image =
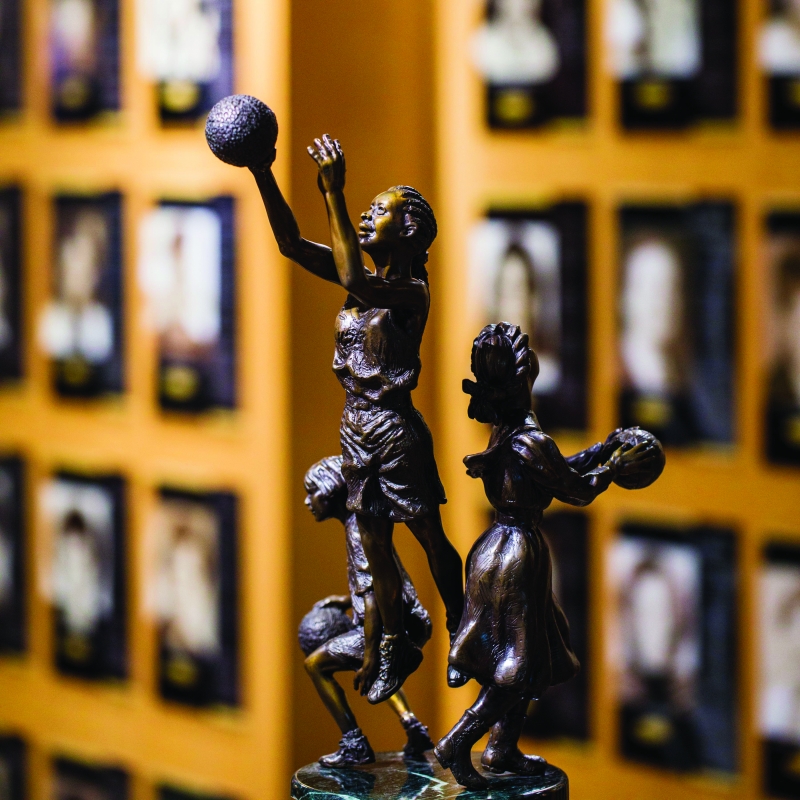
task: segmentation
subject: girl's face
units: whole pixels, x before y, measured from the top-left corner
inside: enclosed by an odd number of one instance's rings
[[[413,234],[416,227],[405,225],[404,201],[400,193],[394,192],[384,192],[376,197],[372,202],[369,210],[362,213],[358,231],[360,245],[365,252],[394,249],[400,243]]]
[[[329,494],[320,489],[316,484],[310,484],[311,488],[308,493],[304,502],[307,507],[318,522],[326,520],[332,517],[335,510],[332,500]]]

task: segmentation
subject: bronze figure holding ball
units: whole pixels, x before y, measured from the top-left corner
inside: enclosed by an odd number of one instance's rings
[[[474,678],[482,687],[476,701],[435,748],[435,757],[460,785],[476,790],[489,784],[473,763],[472,746],[487,732],[491,736],[480,763],[491,772],[523,776],[524,790],[515,778],[504,778],[497,797],[537,796],[563,800],[568,790],[565,775],[539,757],[524,755],[517,746],[529,703],[555,684],[571,679],[580,667],[570,645],[569,625],[553,592],[550,550],[538,527],[553,498],[575,506],[588,505],[614,482],[627,489],[643,488],[657,479],[664,467],[664,452],[656,438],[638,428],[614,431],[606,440],[570,457],[563,457],[554,441],[543,432],[530,405],[539,364],[524,332],[507,321],[484,327],[472,346],[473,381],[464,381],[471,418],[492,425],[488,449],[464,459],[469,476],[481,479],[496,514],[494,523],[476,540],[467,559],[465,603],[461,559],[444,533],[438,507],[446,501],[434,458],[432,435],[410,399],[421,370],[419,351],[430,308],[426,255],[438,232],[433,211],[417,190],[397,185],[374,198],[356,231],[348,217],[344,195],[345,159],[340,143],[326,135],[309,147],[329,219],[332,247],[305,241],[272,173],[278,125],[272,112],[256,98],[235,95],[220,102],[210,113],[205,133],[212,151],[225,162],[252,170],[281,253],[313,274],[345,289],[348,295],[336,321],[333,368],[347,394],[340,431],[342,455],[335,463],[346,501],[336,514],[348,527],[348,541],[363,547],[362,575],[369,577],[371,612],[354,624],[332,597],[304,621],[309,672],[344,735],[339,752],[323,759],[326,766],[366,765],[374,759],[332,675],[343,668],[356,670],[358,685],[373,704],[391,699],[396,711],[407,708],[399,687],[420,664],[425,636],[414,636],[408,580],[391,544],[394,524],[403,521],[426,550],[431,570],[446,609],[450,640],[448,685],[459,686]],[[308,767],[295,775],[296,800],[329,791],[330,779]],[[309,485],[309,503],[320,501],[312,481]],[[380,760],[397,768],[395,756],[385,755]],[[373,260],[374,272],[365,267],[363,252]],[[438,764],[424,761],[432,777]],[[353,639],[356,650],[339,650]],[[419,737],[418,757],[428,744]],[[351,579],[351,600],[359,594]]]

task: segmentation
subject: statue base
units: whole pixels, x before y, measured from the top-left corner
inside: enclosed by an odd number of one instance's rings
[[[303,767],[294,774],[291,785],[291,797],[295,800],[435,800],[452,800],[468,790],[456,783],[450,771],[442,768],[432,753],[408,759],[401,753],[378,753],[375,763],[351,768],[331,769],[316,763]],[[533,798],[540,800],[569,800],[568,776],[556,766],[548,765],[543,774],[536,776],[520,776],[509,773],[493,774],[480,767],[480,752],[472,755],[474,765],[489,781],[488,788],[468,793],[471,800],[515,800],[519,798]]]

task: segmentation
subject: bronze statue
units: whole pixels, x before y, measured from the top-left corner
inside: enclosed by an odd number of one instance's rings
[[[327,767],[344,767],[375,762],[375,754],[353,715],[344,692],[333,676],[339,671],[355,671],[354,687],[364,693],[363,677],[379,659],[382,624],[376,601],[373,580],[365,554],[355,513],[347,509],[348,488],[343,476],[341,456],[327,457],[311,467],[305,475],[306,504],[317,521],[338,519],[345,529],[349,595],[330,596],[318,602],[301,623],[299,634],[300,645],[306,656],[305,666],[323,702],[343,732],[337,753],[320,757],[319,763]],[[393,557],[402,576],[405,632],[419,649],[430,639],[432,627],[429,615],[417,598],[416,591],[393,548]],[[433,747],[427,728],[415,717],[401,688],[386,701],[399,718],[408,738],[403,750],[406,756],[419,756]],[[352,620],[345,612],[352,609]]]
[[[403,619],[402,578],[393,554],[392,535],[395,522],[404,522],[425,549],[433,576],[446,609],[448,630],[454,634],[463,610],[462,561],[443,531],[439,507],[446,500],[435,462],[431,433],[410,399],[421,369],[419,350],[431,304],[426,267],[428,251],[438,232],[433,210],[417,190],[398,185],[378,195],[362,215],[357,233],[348,216],[344,195],[345,159],[340,143],[326,134],[307,150],[318,166],[318,186],[325,200],[330,225],[332,248],[305,240],[271,170],[277,126],[273,113],[261,102],[249,96],[235,96],[219,102],[210,113],[205,132],[211,149],[225,162],[249,167],[255,176],[280,252],[313,274],[345,289],[348,295],[336,321],[336,343],[333,368],[347,394],[341,425],[342,471],[348,486],[347,509],[355,514],[370,567],[383,626],[379,662],[365,664],[360,676],[371,704],[390,698],[422,661],[422,650],[406,635]],[[454,668],[448,669],[448,683],[454,687],[466,681]],[[376,265],[374,273],[364,266],[364,251]]]
[[[607,440],[568,458],[562,456],[553,440],[543,433],[531,408],[531,390],[538,373],[538,360],[519,327],[504,322],[486,326],[472,345],[472,369],[477,381],[464,380],[464,391],[470,395],[469,417],[493,425],[488,449],[463,459],[469,476],[482,479],[487,496],[496,511],[495,522],[475,542],[468,557],[464,613],[450,650],[449,663],[465,676],[476,679],[482,687],[477,700],[433,751],[443,767],[449,768],[460,785],[476,789],[487,785],[486,779],[472,766],[471,747],[491,729],[490,740],[480,761],[490,771],[534,775],[543,771],[547,763],[540,757],[523,755],[517,746],[529,702],[554,685],[571,679],[580,667],[570,645],[568,623],[552,591],[551,555],[539,528],[543,512],[554,498],[576,506],[587,506],[614,481],[629,488],[642,488],[656,479],[664,467],[664,455],[660,443],[647,432],[636,429],[614,431]]]

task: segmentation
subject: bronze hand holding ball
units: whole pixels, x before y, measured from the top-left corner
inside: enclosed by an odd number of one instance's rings
[[[356,231],[348,216],[344,194],[346,170],[341,144],[326,134],[307,149],[317,165],[318,183],[328,213],[332,247],[304,240],[272,173],[276,127],[265,107],[253,98],[238,96],[221,101],[210,113],[206,134],[212,150],[226,162],[249,167],[254,175],[281,253],[318,277],[342,287],[348,294],[336,321],[336,339],[333,368],[347,395],[341,425],[342,471],[348,488],[347,509],[355,515],[374,582],[375,595],[383,626],[379,660],[361,675],[372,704],[390,698],[422,661],[422,652],[404,630],[401,574],[392,555],[392,532],[396,522],[404,522],[425,549],[433,576],[446,609],[448,630],[454,634],[463,611],[462,561],[443,531],[439,508],[446,500],[435,462],[431,433],[410,399],[421,369],[419,350],[429,313],[430,297],[426,267],[427,252],[438,232],[433,211],[420,193],[408,186],[395,186],[375,197]],[[456,686],[464,681],[453,667],[448,672],[448,683]],[[365,267],[363,253],[373,259],[374,272]]]
[[[467,557],[465,610],[450,650],[449,663],[463,674],[482,684],[478,699],[434,749],[441,766],[450,768],[458,783],[469,788],[483,788],[488,782],[471,764],[471,747],[490,730],[490,739],[481,762],[490,771],[533,775],[543,771],[547,763],[539,757],[523,755],[517,746],[529,702],[556,684],[572,679],[580,667],[570,645],[568,622],[552,590],[552,569],[549,548],[539,529],[543,513],[554,498],[576,506],[587,506],[615,480],[630,487],[649,485],[663,471],[664,455],[660,443],[647,432],[636,429],[614,432],[605,442],[565,459],[552,439],[543,432],[531,408],[531,390],[538,373],[538,361],[520,328],[505,322],[485,327],[473,344],[472,369],[477,381],[464,380],[464,391],[471,395],[469,417],[493,425],[487,450],[464,458],[469,476],[483,480],[486,495],[496,512],[495,521],[476,541]]]

